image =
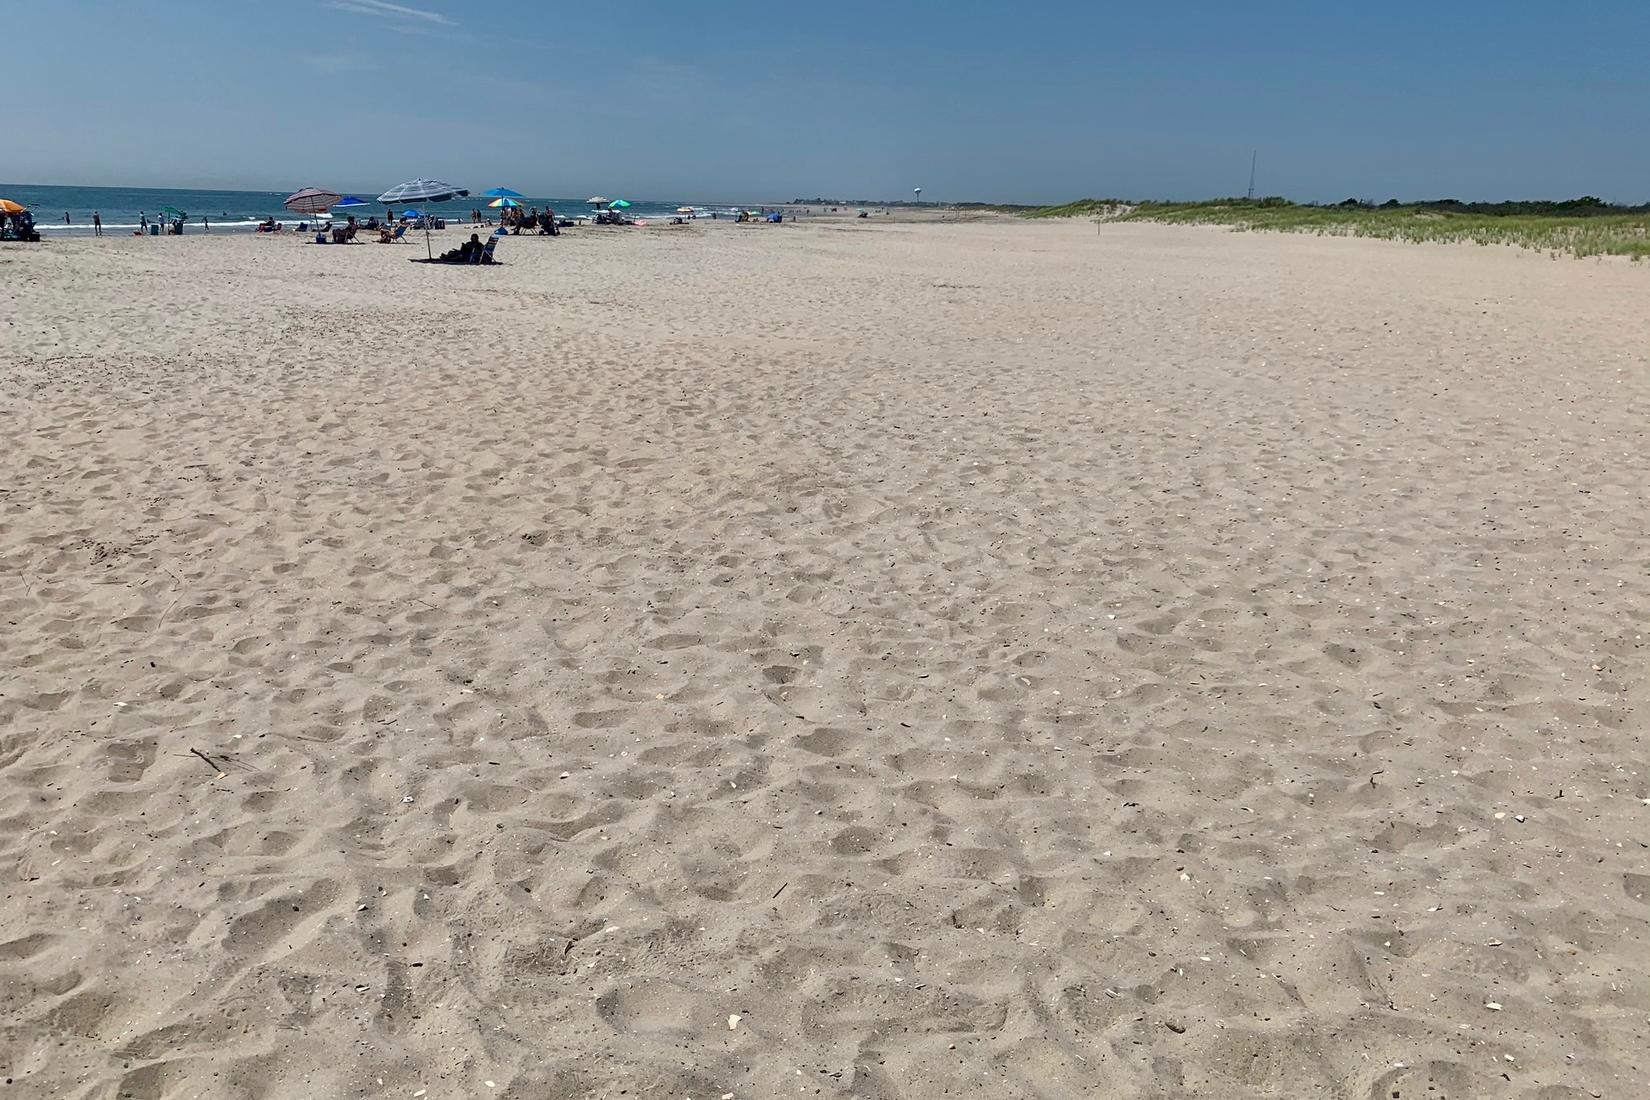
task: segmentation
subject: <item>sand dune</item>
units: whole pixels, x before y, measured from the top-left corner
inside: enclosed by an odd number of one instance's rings
[[[1645,759],[1650,272],[1504,251],[1132,226],[991,223],[712,227],[507,240],[499,270],[419,268],[407,246],[326,248],[246,237],[79,241],[0,251],[0,920],[0,1063],[16,1097],[1048,1097],[1632,1098],[1649,1093],[1650,784]]]

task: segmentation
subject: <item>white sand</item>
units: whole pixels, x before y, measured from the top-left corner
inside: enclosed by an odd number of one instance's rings
[[[787,1097],[1638,1097],[1650,1094],[1645,620],[1650,584],[1650,270],[1497,250],[1128,226],[989,222],[608,230],[505,242],[499,270],[419,268],[422,246],[318,248],[287,239],[76,240],[0,253],[0,1055],[4,1097]]]

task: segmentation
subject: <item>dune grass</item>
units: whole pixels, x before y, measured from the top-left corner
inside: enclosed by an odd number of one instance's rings
[[[1640,260],[1650,257],[1650,213],[1638,208],[1619,213],[1609,211],[1629,209],[1569,204],[1509,204],[1472,208],[1456,204],[1304,206],[1277,199],[1260,200],[1227,200],[1203,203],[1145,203],[1119,216],[1121,220],[1224,225],[1240,231],[1275,231],[1354,236],[1413,242],[1467,242],[1485,245],[1499,244],[1580,257],[1614,255]],[[1530,208],[1577,209],[1575,213],[1527,212]],[[1510,213],[1486,212],[1510,208]]]
[[[1132,208],[1133,204],[1117,199],[1099,199],[1089,198],[1057,206],[1042,207],[1023,212],[1022,216],[1039,219],[1048,218],[1093,217],[1114,218],[1119,212]]]

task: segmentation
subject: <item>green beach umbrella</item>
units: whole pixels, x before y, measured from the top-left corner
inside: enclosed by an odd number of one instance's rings
[[[627,209],[631,207],[631,203],[622,199],[617,199],[609,204],[609,209]]]
[[[177,218],[187,218],[187,213],[171,206],[164,206],[160,208],[160,213],[168,215]]]

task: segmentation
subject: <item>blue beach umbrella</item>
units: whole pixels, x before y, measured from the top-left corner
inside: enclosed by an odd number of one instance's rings
[[[346,196],[334,205],[334,209],[341,208],[345,208],[364,207],[372,205],[366,201],[357,197],[351,196]]]
[[[414,209],[408,209],[401,212],[401,217],[406,218],[418,219],[424,216],[421,211]]]
[[[521,193],[515,191],[507,188],[500,187],[496,187],[482,193],[486,197],[504,199],[520,199],[524,197]]]

